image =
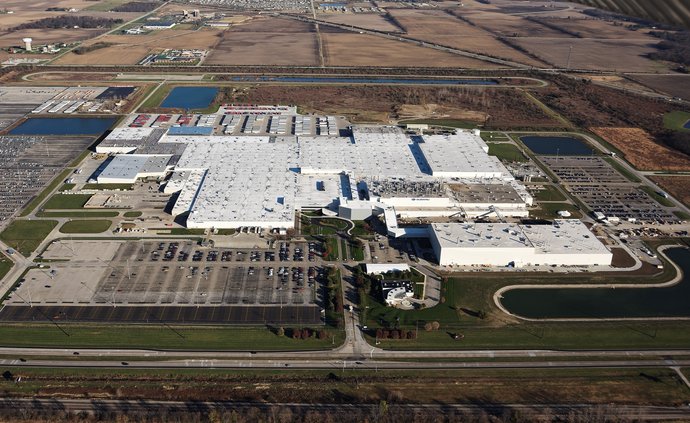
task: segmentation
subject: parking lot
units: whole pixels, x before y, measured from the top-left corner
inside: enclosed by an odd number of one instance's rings
[[[241,249],[201,247],[192,241],[185,240],[160,242],[150,241],[114,241],[106,243],[68,240],[54,243],[42,256],[69,261],[51,263],[49,267],[31,270],[6,303],[13,305],[57,305],[72,304],[82,306],[148,305],[169,306],[304,306],[321,307],[322,282],[325,272],[315,244],[301,243],[277,243],[270,249]],[[89,249],[93,254],[76,254]]]
[[[65,165],[73,160],[93,142],[93,138],[72,137],[0,136],[0,173],[4,176],[0,182],[0,220],[5,220],[25,205],[33,196],[37,194],[62,170]]]
[[[580,199],[590,210],[600,212],[609,217],[616,217],[620,219],[641,222],[676,223],[680,220],[672,211],[658,203],[638,187],[639,183],[631,182],[615,169],[605,160],[601,157],[593,156],[539,156],[539,159],[555,173],[565,188]]]

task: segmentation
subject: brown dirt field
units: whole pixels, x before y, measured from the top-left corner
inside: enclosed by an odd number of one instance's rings
[[[512,90],[472,88],[466,87],[411,87],[389,86],[280,86],[259,85],[245,88],[233,93],[225,89],[221,101],[229,103],[246,102],[257,104],[296,104],[309,112],[347,116],[354,122],[390,122],[400,120],[401,114],[414,111],[424,110],[424,105],[431,104],[437,105],[437,109],[450,116],[479,117],[490,115],[486,128],[507,128],[545,126],[556,126],[557,123],[523,95],[518,95]]]
[[[110,81],[115,79],[116,74],[92,73],[80,73],[58,72],[53,72],[49,73],[41,73],[33,76],[27,79],[33,82],[72,81]]]
[[[535,55],[545,61],[559,67],[566,67],[569,47],[573,46],[571,61],[571,68],[593,70],[604,70],[646,72],[663,71],[667,70],[667,66],[659,62],[653,61],[642,56],[655,50],[649,42],[641,40],[604,40],[569,38],[515,38],[515,42]]]
[[[682,98],[686,100],[690,100],[690,75],[680,74],[675,75],[629,75],[633,80],[637,81],[646,86],[669,95]]]
[[[204,64],[215,65],[319,65],[316,33],[248,32],[235,32],[225,31],[221,41],[207,58]]]
[[[80,55],[72,53],[67,54],[54,62],[55,64],[68,65],[131,65],[136,64],[146,56],[150,51],[149,47],[141,46],[116,45],[92,51],[88,53]]]
[[[643,91],[651,92],[653,91],[643,85],[622,76],[616,75],[603,75],[594,74],[590,75],[581,75],[592,81],[604,83],[619,87],[638,90]]]
[[[380,15],[376,14],[324,14],[318,16],[320,19],[335,23],[355,26],[379,31],[396,32],[401,31],[398,27],[392,24]]]
[[[550,18],[546,20],[551,24],[561,27],[569,31],[579,33],[582,38],[609,39],[622,39],[626,40],[635,39],[643,39],[651,41],[656,39],[647,34],[647,31],[632,31],[621,25],[616,25],[611,22],[595,19],[564,19]],[[630,23],[624,23],[626,26]]]
[[[411,37],[433,42],[451,47],[489,55],[528,64],[537,65],[542,65],[535,60],[497,40],[493,34],[478,27],[473,26],[441,11],[413,10],[391,10],[390,12],[402,25],[406,29],[407,34]]]
[[[145,35],[108,35],[98,39],[99,42],[104,42],[134,46],[145,46],[158,49],[173,48],[178,48],[183,44],[185,48],[194,49],[210,49],[218,43],[223,31],[218,29],[203,28],[197,31],[189,30],[170,30],[154,31]]]
[[[690,157],[667,147],[654,142],[652,136],[647,132],[639,128],[597,127],[599,128],[589,128],[592,132],[599,136],[622,152],[628,162],[640,170],[654,170],[683,171],[690,170]]]
[[[635,261],[630,255],[627,251],[619,247],[610,248],[613,255],[612,262],[612,267],[622,268],[626,268],[631,267],[635,265]]]
[[[245,22],[231,26],[228,30],[230,32],[254,32],[263,33],[267,32],[278,33],[296,33],[315,32],[315,27],[311,24],[291,19],[267,17],[253,17],[253,18]]]
[[[556,38],[560,37],[565,38],[569,36],[559,31],[556,31],[543,25],[528,20],[523,17],[497,13],[485,12],[487,13],[475,14],[467,17],[468,19],[479,26],[486,29],[499,36],[504,36],[511,37],[517,35],[519,37],[543,37]]]
[[[17,32],[6,32],[0,36],[0,47],[8,47],[21,45],[21,39],[25,37],[33,38],[34,45],[62,42],[70,43],[71,42],[80,41],[92,38],[106,31],[101,29],[28,29]]]
[[[322,33],[324,53],[327,66],[414,66],[437,67],[454,67],[474,69],[481,68],[495,68],[501,66],[498,65],[418,46],[408,43],[391,40],[365,34],[343,33]]]
[[[105,42],[115,44],[113,46],[97,50],[81,55],[70,53],[57,60],[55,64],[76,64],[80,65],[89,64],[120,64],[125,65],[136,64],[147,55],[155,51],[160,51],[167,48],[178,48],[183,41],[186,48],[211,50],[219,41],[223,30],[211,29],[202,29],[198,31],[184,30],[172,30],[156,31],[146,35],[107,35],[95,40],[83,43],[87,46],[97,42]]]
[[[650,178],[668,193],[672,196],[680,201],[687,206],[690,207],[690,176],[651,176]]]
[[[484,112],[468,110],[461,110],[451,107],[442,106],[433,103],[429,104],[419,105],[404,104],[399,107],[397,112],[399,120],[420,119],[454,119],[475,122],[484,122],[488,115]]]

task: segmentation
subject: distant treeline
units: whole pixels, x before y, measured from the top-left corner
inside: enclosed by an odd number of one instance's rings
[[[114,45],[112,43],[102,42],[98,42],[91,45],[84,46],[80,46],[74,49],[73,52],[74,53],[78,55],[86,54],[86,53],[111,46],[112,45]]]
[[[14,28],[14,30],[33,29],[50,29],[71,28],[75,27],[84,28],[108,28],[116,24],[124,23],[122,19],[116,19],[87,16],[63,15],[62,16],[46,18],[22,24]]]
[[[667,32],[665,31],[652,31],[650,34],[663,40],[656,45],[657,51],[650,53],[649,57],[656,60],[664,60],[688,66],[690,65],[690,31]]]
[[[670,24],[690,28],[690,0],[574,0],[575,2],[623,14],[631,17],[635,17],[650,21]]]
[[[115,7],[110,10],[116,12],[149,12],[153,10],[161,4],[154,1],[136,1],[134,2],[126,3]]]

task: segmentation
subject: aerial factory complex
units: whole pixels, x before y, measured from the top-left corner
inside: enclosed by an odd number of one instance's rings
[[[336,422],[341,423],[568,422],[611,423],[690,420],[690,0],[7,0],[0,2],[0,374],[0,422]]]
[[[257,228],[282,232],[296,227],[296,212],[303,210],[320,210],[324,215],[339,216],[354,220],[364,220],[374,215],[383,215],[389,237],[431,237],[441,265],[521,265],[530,264],[609,265],[612,255],[583,224],[555,224],[544,230],[542,226],[490,225],[478,223],[470,231],[464,223],[400,226],[397,219],[427,219],[456,217],[472,219],[492,215],[515,218],[526,217],[534,198],[496,157],[488,155],[488,147],[477,131],[460,130],[444,135],[410,135],[394,126],[351,126],[341,117],[318,118],[330,125],[324,130],[317,124],[295,131],[292,122],[305,120],[291,108],[264,106],[253,111],[237,106],[221,107],[217,114],[180,116],[146,116],[157,126],[139,127],[142,115],[132,115],[97,146],[95,151],[113,155],[93,179],[102,184],[128,184],[142,178],[156,178],[163,181],[162,191],[176,196],[171,213],[184,219],[188,228],[221,229]],[[247,120],[254,123],[247,135]],[[280,121],[281,131],[272,131]]]

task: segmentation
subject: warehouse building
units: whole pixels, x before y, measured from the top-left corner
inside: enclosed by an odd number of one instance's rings
[[[461,131],[448,135],[408,136],[400,128],[391,126],[354,126],[349,136],[334,135],[329,131],[321,131],[317,136],[258,134],[227,135],[206,126],[131,127],[117,128],[97,147],[97,151],[114,155],[114,159],[97,178],[100,183],[130,183],[141,177],[167,178],[163,192],[179,195],[172,209],[174,215],[185,215],[189,228],[234,228],[248,226],[285,229],[295,227],[295,210],[320,208],[327,214],[339,214],[347,219],[362,220],[373,215],[383,215],[391,236],[426,236],[426,230],[400,228],[397,218],[440,217],[476,217],[500,211],[501,216],[526,217],[533,198],[496,157],[488,156],[488,148],[477,132]],[[208,121],[224,122],[231,113],[243,113],[248,110],[229,110],[227,105],[216,115],[203,115]],[[270,107],[259,112],[276,118],[293,112],[293,108]],[[161,117],[134,115],[128,121],[158,121]]]
[[[521,267],[538,265],[543,266],[553,265],[560,266],[611,265],[612,254],[580,220],[558,220],[550,225],[529,225],[509,223],[454,223],[432,224],[429,228],[429,236],[440,265]]]

